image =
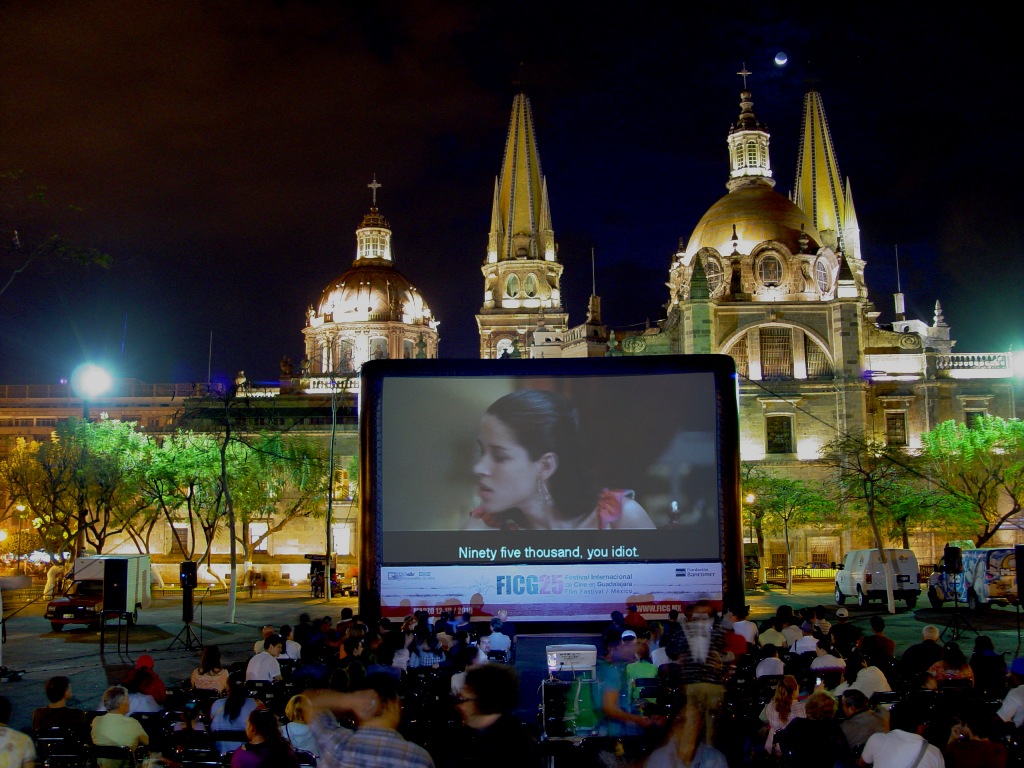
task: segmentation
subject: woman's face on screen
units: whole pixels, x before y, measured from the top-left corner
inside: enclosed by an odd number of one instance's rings
[[[478,436],[478,458],[473,467],[477,480],[477,494],[485,511],[495,513],[514,508],[522,509],[538,497],[538,480],[541,476],[540,462],[531,460],[527,450],[517,442],[512,430],[492,414],[485,414],[481,421]]]

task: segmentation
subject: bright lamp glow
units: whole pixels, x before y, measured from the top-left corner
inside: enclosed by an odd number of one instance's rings
[[[103,368],[94,364],[83,364],[76,369],[72,375],[71,383],[74,390],[82,399],[90,399],[100,396],[109,390],[114,382],[111,375]]]

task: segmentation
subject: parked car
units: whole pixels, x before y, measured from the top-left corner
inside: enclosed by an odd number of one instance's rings
[[[855,598],[861,607],[867,607],[870,600],[887,600],[885,567],[878,549],[850,550],[838,568],[835,578],[835,602],[840,605],[844,604],[847,598]],[[904,600],[908,608],[914,608],[920,593],[918,562],[915,553],[908,549],[885,549],[886,557],[892,566],[893,582],[893,592],[896,599]]]

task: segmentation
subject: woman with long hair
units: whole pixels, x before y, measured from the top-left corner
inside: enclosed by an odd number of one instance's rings
[[[222,696],[227,692],[228,683],[228,670],[222,667],[220,648],[216,645],[208,645],[203,648],[200,664],[191,674],[191,684],[194,689],[213,690]]]
[[[245,729],[250,714],[260,706],[254,699],[248,697],[244,679],[240,677],[229,677],[227,697],[215,701],[211,709],[211,731],[232,730],[237,731]],[[222,753],[236,749],[243,742],[227,742],[217,741],[217,749]]]
[[[943,682],[958,680],[969,680],[972,687],[974,683],[974,673],[959,645],[954,642],[947,642],[942,649],[942,658],[931,666],[928,671],[936,680],[940,687]]]
[[[298,768],[298,763],[294,751],[281,734],[276,716],[268,710],[258,709],[251,712],[246,723],[246,731],[249,741],[233,753],[230,768]]]
[[[656,527],[647,513],[634,499],[632,491],[602,489],[592,480],[577,412],[568,400],[555,392],[529,389],[513,392],[500,398],[489,407],[481,420],[478,435],[478,458],[473,466],[480,503],[471,513],[466,529],[639,529]]]
[[[292,697],[288,702],[285,709],[287,722],[281,725],[281,733],[284,739],[291,744],[294,749],[308,752],[319,758],[320,749],[310,725],[314,715],[313,705],[309,698],[300,694]]]
[[[762,719],[767,723],[768,729],[765,744],[765,751],[775,754],[775,734],[784,728],[794,719],[806,716],[804,704],[798,700],[799,692],[799,686],[795,677],[791,675],[785,675],[778,684],[772,700],[766,705],[762,714]]]

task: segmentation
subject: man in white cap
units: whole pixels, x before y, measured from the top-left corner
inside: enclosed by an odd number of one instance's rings
[[[636,634],[633,630],[613,627],[606,630],[603,637],[605,656],[599,662],[596,674],[600,693],[600,708],[603,716],[598,726],[598,734],[606,736],[640,736],[652,723],[651,719],[634,711],[627,682],[626,666],[636,660]]]
[[[849,622],[849,610],[841,606],[836,612],[837,623],[832,625],[829,634],[833,646],[845,657],[856,647],[862,633],[860,629]]]

